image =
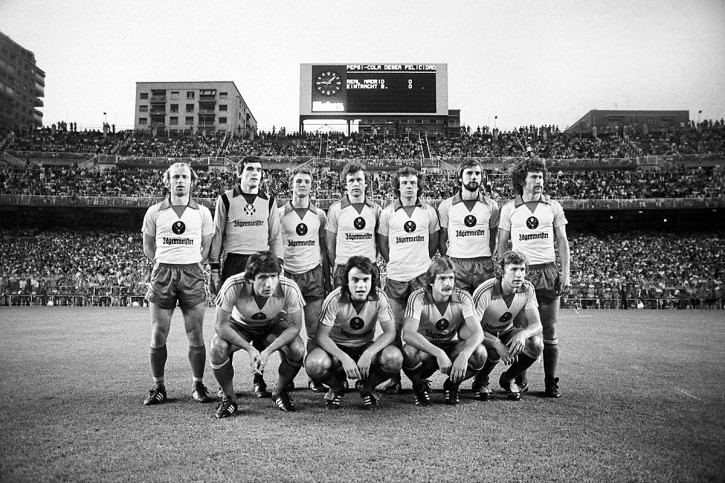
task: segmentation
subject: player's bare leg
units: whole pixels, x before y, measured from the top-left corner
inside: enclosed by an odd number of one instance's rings
[[[203,383],[203,379],[206,361],[206,348],[204,343],[203,324],[206,302],[203,302],[195,306],[181,308],[184,318],[186,334],[189,341],[189,345],[188,358],[191,366],[192,376],[192,398],[198,402],[207,403],[212,401],[207,389]]]
[[[553,303],[546,305],[540,305],[539,310],[543,327],[543,354],[545,385],[545,396],[550,397],[557,398],[561,396],[558,386],[557,370],[559,354],[556,326],[559,312],[559,299],[557,298]]]
[[[169,332],[171,319],[174,309],[163,309],[153,302],[149,302],[150,307],[152,327],[152,333],[150,347],[150,359],[151,371],[154,383],[154,387],[149,391],[149,395],[144,401],[144,405],[153,405],[161,403],[166,400],[166,392],[164,382],[165,366],[167,358],[167,350],[166,343]]]

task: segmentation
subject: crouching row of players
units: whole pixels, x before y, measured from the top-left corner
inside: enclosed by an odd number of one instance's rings
[[[472,296],[454,286],[454,268],[447,258],[433,259],[426,273],[426,286],[412,293],[407,304],[402,329],[402,345],[396,338],[396,326],[386,295],[377,286],[377,269],[367,257],[351,256],[344,269],[345,284],[332,291],[324,301],[316,333],[305,359],[305,346],[299,334],[304,322],[302,296],[296,283],[280,275],[279,261],[269,251],[250,256],[245,273],[229,278],[217,295],[216,332],[211,341],[210,363],[224,397],[214,413],[217,418],[231,417],[239,408],[233,385],[232,354],[240,349],[247,350],[254,373],[262,373],[271,354],[279,350],[281,357],[278,380],[271,393],[272,402],[282,411],[296,410],[287,388],[304,365],[312,381],[325,384],[329,389],[324,397],[326,408],[339,409],[349,379],[356,380],[364,408],[376,409],[380,396],[375,387],[402,371],[412,380],[416,406],[430,406],[430,387],[427,379],[439,370],[448,376],[444,384],[446,405],[459,403],[459,387],[462,382],[475,376],[476,399],[487,400],[492,393],[487,377],[499,361],[510,366],[500,377],[500,384],[510,399],[519,399],[523,388],[516,385],[515,378],[533,364],[542,352],[541,326],[533,286],[525,280],[526,259],[518,252],[508,252],[501,261],[503,276],[482,282]],[[513,321],[523,311],[527,320],[525,327],[515,327]],[[378,324],[383,332],[375,339]]]

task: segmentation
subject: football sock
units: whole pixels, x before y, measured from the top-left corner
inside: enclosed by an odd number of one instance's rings
[[[393,373],[389,373],[384,370],[380,364],[375,363],[371,367],[367,380],[365,384],[365,389],[371,391],[375,389],[378,385],[385,381],[389,379],[394,379],[396,375],[400,378],[400,372]]]
[[[253,384],[260,384],[265,382],[264,379],[263,374],[261,374],[255,373],[253,376]]]
[[[295,364],[283,358],[279,366],[279,375],[277,383],[273,391],[273,395],[276,396],[285,391],[290,382],[294,379],[301,368],[302,365],[301,361]]]
[[[428,379],[439,369],[436,358],[431,357],[422,362],[421,379]]]
[[[165,368],[165,364],[167,359],[167,348],[166,345],[158,348],[150,348],[150,360],[152,376],[157,385],[163,385]]]
[[[202,382],[205,368],[206,356],[205,344],[200,346],[189,346],[188,357],[191,367],[193,379],[196,382]]]
[[[229,359],[219,366],[211,365],[215,377],[224,394],[233,400],[237,399],[233,389],[233,381],[234,371],[231,359]]]
[[[479,380],[483,383],[483,382],[488,380],[490,374],[495,367],[500,361],[500,359],[496,360],[491,360],[489,357],[483,367],[480,371],[476,379]]]
[[[553,341],[545,340],[543,353],[544,371],[545,379],[551,379],[556,377],[556,372],[558,361],[559,352],[558,347],[558,342],[555,338]]]
[[[533,365],[536,359],[531,357],[524,353],[519,354],[516,362],[514,362],[508,370],[504,372],[504,377],[509,380],[514,379],[521,373],[525,372],[531,365]]]
[[[422,370],[422,364],[420,364],[414,369],[410,369],[403,367],[403,371],[413,384],[413,388],[416,389],[423,385],[421,374]]]

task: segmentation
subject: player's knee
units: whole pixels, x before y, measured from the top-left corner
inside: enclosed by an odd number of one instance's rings
[[[409,367],[416,364],[421,361],[420,355],[421,357],[421,352],[415,348],[409,345],[405,345],[402,349],[404,364]]]
[[[222,363],[228,359],[230,345],[223,339],[215,334],[212,338],[208,352],[208,357],[211,364],[218,365]]]
[[[469,359],[468,366],[474,370],[478,370],[482,369],[487,359],[487,352],[485,348],[480,344],[474,351]]]
[[[305,353],[305,347],[300,337],[298,337],[289,344],[288,344],[285,356],[290,362],[295,363],[301,363],[304,357]]]
[[[380,364],[384,371],[389,372],[397,372],[401,370],[403,363],[403,355],[401,351],[396,347],[391,345],[383,349],[380,358]]]
[[[543,342],[543,338],[539,335],[540,336],[535,336],[528,339],[526,343],[526,351],[531,357],[538,358],[542,354],[543,350],[544,343]]]
[[[319,377],[321,375],[327,370],[331,368],[332,362],[328,354],[324,350],[317,348],[306,355],[304,366],[306,371],[311,378]]]
[[[556,326],[554,325],[550,325],[552,326],[544,326],[543,328],[542,335],[544,340],[555,340],[557,337],[556,330]]]

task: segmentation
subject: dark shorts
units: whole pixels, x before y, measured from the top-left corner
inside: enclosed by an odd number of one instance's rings
[[[425,273],[409,281],[403,282],[387,278],[384,290],[389,299],[393,299],[404,304],[406,304],[411,293],[416,290],[425,287]]]
[[[177,304],[181,307],[193,307],[206,301],[205,275],[201,264],[167,264],[161,263],[154,267],[146,297],[148,301],[163,309],[174,309]]]
[[[229,253],[226,257],[222,266],[220,287],[227,279],[234,275],[241,273],[245,271],[247,261],[250,256],[241,254]]]
[[[530,281],[534,286],[536,294],[537,302],[541,305],[548,305],[555,302],[558,298],[560,293],[560,273],[555,263],[547,263],[545,264],[530,265],[527,270],[526,279]]]
[[[494,266],[491,257],[465,258],[450,258],[454,267],[455,277],[455,284],[457,288],[468,291],[470,295],[483,282],[495,276]]]
[[[296,282],[301,292],[304,299],[308,301],[323,299],[325,297],[324,282],[324,274],[322,265],[318,265],[318,266],[307,272],[300,274],[295,274],[285,270],[284,275]]]
[[[353,361],[357,362],[366,349],[372,344],[372,341],[361,346],[356,346],[354,347],[350,346],[338,345],[339,349],[349,356],[353,359]],[[335,357],[328,353],[327,353],[332,361],[333,368],[338,368],[342,367],[342,363]]]
[[[346,281],[343,281],[342,275],[343,275],[345,269],[345,265],[341,265],[337,264],[339,265],[335,265],[333,272],[333,288],[339,287],[346,283]],[[377,277],[377,282],[376,287],[380,289],[380,273],[377,264],[373,263],[373,269],[375,270]]]
[[[262,350],[268,346],[267,339],[270,335],[278,336],[288,328],[289,324],[287,320],[286,314],[280,314],[262,327],[257,327],[253,328],[243,326],[232,320],[231,327],[244,339],[248,342],[252,343],[255,348]]]

